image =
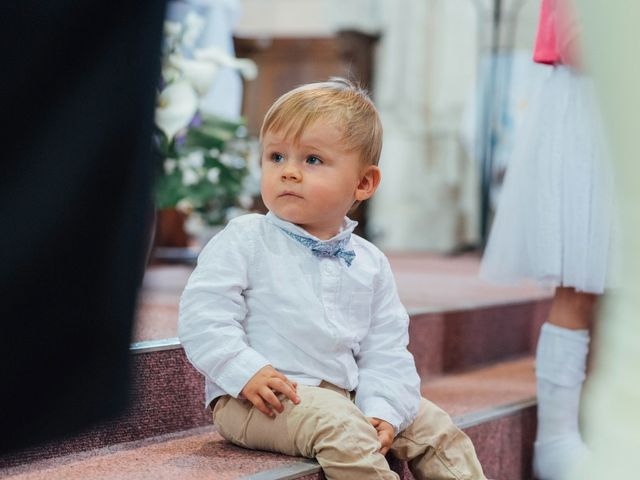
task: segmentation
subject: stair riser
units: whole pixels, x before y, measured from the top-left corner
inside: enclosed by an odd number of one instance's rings
[[[529,354],[534,352],[539,330],[547,316],[550,306],[550,299],[466,310],[416,315],[411,316],[409,349],[414,356],[420,377],[424,379],[430,376],[474,367],[510,357]]]
[[[536,430],[536,406],[534,405],[516,414],[469,428],[465,430],[475,445],[479,459],[488,478],[510,480],[532,480],[532,456]]]
[[[10,467],[28,462],[61,456],[73,453],[141,439],[187,429],[211,424],[210,414],[205,410],[203,397],[204,383],[202,376],[191,366],[181,348],[135,354],[131,358],[133,373],[131,406],[129,412],[120,418],[99,424],[95,428],[68,439],[53,442],[0,458],[0,468]]]

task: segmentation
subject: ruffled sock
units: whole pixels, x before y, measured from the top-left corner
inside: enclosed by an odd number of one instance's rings
[[[579,427],[579,410],[582,387],[586,374],[586,362],[589,346],[589,334],[587,330],[572,330],[545,323],[542,328],[538,344],[536,358],[536,366],[538,409],[538,424],[536,440],[534,447],[534,475],[539,480],[561,480],[571,468],[588,454],[588,450],[581,438]]]

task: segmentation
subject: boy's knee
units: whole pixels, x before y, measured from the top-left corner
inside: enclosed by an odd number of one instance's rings
[[[298,390],[301,401],[299,405],[293,406],[290,420],[295,424],[296,440],[303,454],[314,456],[324,450],[367,450],[375,449],[378,442],[375,429],[358,408],[347,398],[333,391],[316,387],[313,391]]]
[[[354,457],[361,458],[372,454],[379,450],[380,446],[375,429],[365,417],[351,415],[347,412],[329,412],[318,419],[316,432],[314,432],[313,451],[314,456],[320,455],[329,456],[335,459],[342,458],[349,459]]]
[[[423,398],[421,401],[418,415],[414,421],[401,435],[408,438],[413,438],[418,437],[424,439],[429,439],[429,443],[433,444],[437,444],[449,437],[454,436],[460,431],[451,418],[447,413],[435,404]]]

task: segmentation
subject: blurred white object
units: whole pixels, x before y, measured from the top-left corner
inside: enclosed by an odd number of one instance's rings
[[[169,56],[169,64],[173,67],[181,72],[183,76],[195,89],[198,96],[204,96],[213,84],[220,68],[219,64],[213,62],[196,60],[183,57],[183,55],[174,55]]]
[[[239,117],[239,110],[233,113],[221,112],[211,108],[211,90],[217,86],[224,71],[237,71],[244,77],[250,80],[257,76],[257,67],[251,59],[238,59],[217,46],[211,45],[201,48],[195,48],[206,27],[203,17],[194,10],[188,10],[182,21],[175,21],[170,19],[165,22],[164,55],[162,69],[163,89],[158,98],[158,105],[156,111],[156,122],[170,142],[178,132],[189,125],[197,111],[207,114],[216,114],[236,121]],[[224,98],[219,99],[224,103]]]
[[[169,85],[160,93],[155,114],[155,121],[158,126],[165,134],[170,141],[179,131],[188,126],[197,111],[198,105],[198,98],[196,93],[190,83],[186,80],[182,80]]]
[[[637,53],[637,46],[640,42],[640,31],[637,27],[640,10],[640,2],[604,2],[597,0],[579,0],[584,27],[585,61],[599,91],[605,123],[612,146],[621,240],[614,250],[614,256],[621,279],[619,287],[605,298],[605,307],[597,324],[598,334],[593,372],[586,388],[585,403],[585,438],[592,452],[592,458],[580,465],[579,471],[569,478],[583,480],[622,479],[637,479],[640,471],[640,384],[637,371],[640,366],[640,322],[637,315],[640,310],[640,211],[640,175],[638,131],[640,120],[640,58]]]
[[[233,42],[233,31],[239,19],[241,7],[239,0],[187,0],[177,1],[169,1],[167,19],[171,22],[185,22],[189,14],[196,13],[203,20],[201,28],[193,42],[191,54],[196,58],[196,51],[206,51],[213,47],[226,54],[228,58],[235,58],[235,52]],[[248,79],[254,78],[256,73],[247,72],[250,67],[245,66],[246,61],[242,60],[242,67],[216,62],[219,66],[215,79],[200,101],[200,108],[203,112],[227,117],[234,120],[239,118],[241,113],[242,93],[242,81],[236,69]],[[191,20],[189,24],[197,28],[197,23]]]

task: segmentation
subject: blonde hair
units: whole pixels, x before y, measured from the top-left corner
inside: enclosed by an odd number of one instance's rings
[[[326,82],[306,84],[292,90],[279,97],[266,113],[260,132],[260,141],[268,131],[281,133],[297,142],[305,129],[321,118],[336,121],[343,131],[343,140],[348,151],[360,151],[360,156],[365,164],[378,165],[382,144],[382,125],[377,111],[366,90],[355,83],[339,77],[332,77]]]

